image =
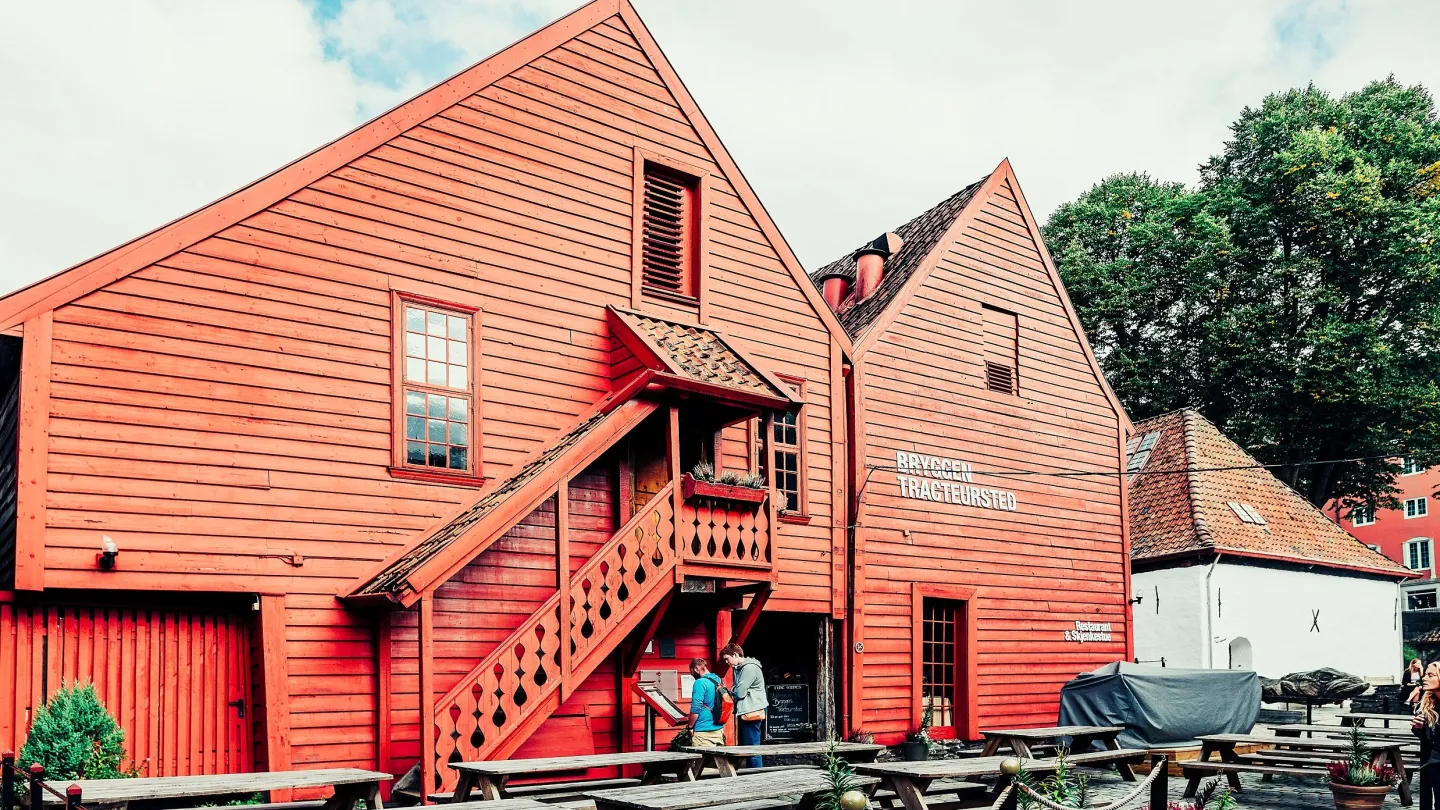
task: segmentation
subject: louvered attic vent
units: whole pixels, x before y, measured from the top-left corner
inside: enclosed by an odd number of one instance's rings
[[[655,165],[646,165],[644,173],[644,190],[642,244],[642,285],[645,292],[668,298],[694,299],[697,295],[696,284],[696,183],[694,179]]]
[[[991,361],[986,361],[986,384],[990,390],[1006,394],[1014,393],[1013,369],[1009,366]]]

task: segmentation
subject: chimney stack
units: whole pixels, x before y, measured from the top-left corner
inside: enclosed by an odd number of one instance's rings
[[[849,275],[843,271],[833,270],[820,276],[819,279],[822,283],[822,296],[826,304],[832,311],[837,312],[849,293],[851,282]]]
[[[886,232],[856,252],[855,257],[857,262],[856,285],[856,301],[863,300],[875,292],[883,279],[886,260],[903,247],[903,240],[894,232]]]

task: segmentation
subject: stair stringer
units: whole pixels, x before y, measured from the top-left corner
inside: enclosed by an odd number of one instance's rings
[[[667,484],[549,598],[436,703],[432,721],[423,732],[434,736],[434,755],[422,775],[431,792],[452,789],[458,776],[449,763],[504,758],[518,748],[653,609],[673,587],[677,553],[675,543],[674,482]]]

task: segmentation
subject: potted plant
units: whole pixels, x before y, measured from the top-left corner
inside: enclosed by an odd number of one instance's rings
[[[933,720],[933,706],[932,699],[927,697],[919,725],[907,732],[905,739],[901,746],[901,756],[906,761],[924,761],[928,759],[931,744],[930,735],[930,730]]]
[[[711,464],[701,462],[682,478],[682,489],[685,499],[704,499],[725,501],[746,506],[754,506],[764,501],[768,494],[767,482],[763,476],[751,473],[743,476],[734,471],[726,471],[717,477]]]
[[[1377,810],[1382,806],[1386,796],[1397,780],[1397,775],[1390,765],[1373,765],[1371,752],[1358,725],[1350,728],[1346,759],[1330,762],[1327,766],[1329,784],[1338,810]]]

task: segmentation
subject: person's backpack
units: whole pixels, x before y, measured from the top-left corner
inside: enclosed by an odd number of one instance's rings
[[[710,672],[705,677],[713,681],[716,695],[712,710],[713,721],[716,725],[723,726],[728,722],[733,713],[734,699],[730,692],[723,684],[719,677]]]

